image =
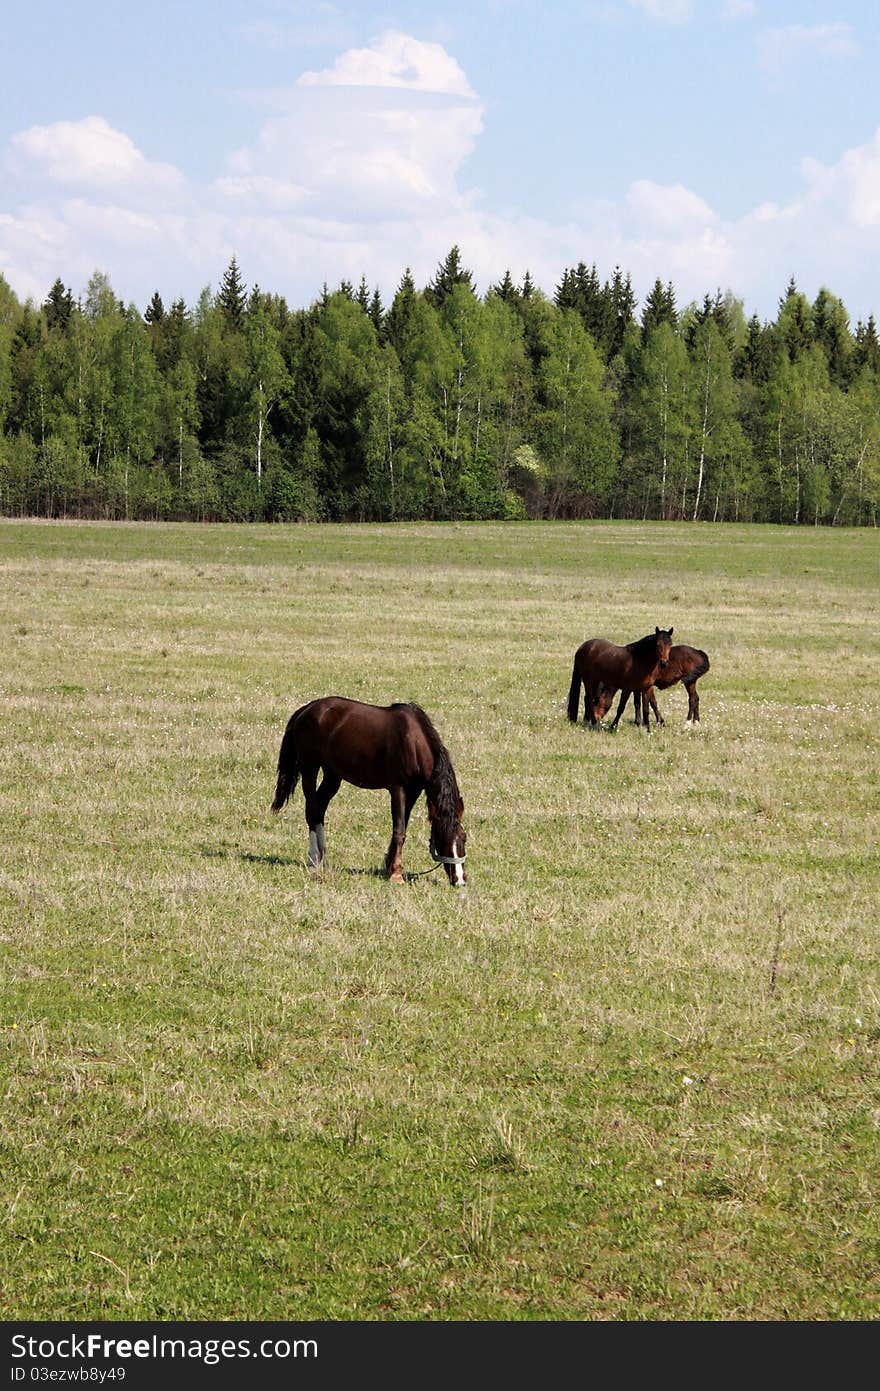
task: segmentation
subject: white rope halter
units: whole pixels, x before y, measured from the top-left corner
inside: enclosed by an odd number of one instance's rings
[[[433,860],[438,864],[457,865],[466,863],[466,855],[459,856],[455,855],[448,856],[439,854],[436,850],[432,831],[429,847],[429,852]]]

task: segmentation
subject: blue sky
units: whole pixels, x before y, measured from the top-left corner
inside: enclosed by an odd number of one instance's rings
[[[583,260],[608,277],[619,263],[643,300],[656,275],[676,286],[679,305],[719,288],[739,294],[748,312],[771,318],[791,274],[811,299],[823,284],[842,297],[854,321],[880,311],[880,19],[875,1],[759,0],[471,0],[467,3],[331,3],[327,0],[156,0],[143,8],[89,0],[78,6],[49,2],[11,8],[5,19],[4,82],[0,91],[0,268],[19,295],[42,298],[57,275],[80,294],[94,268],[107,272],[119,297],[144,305],[154,289],[192,304],[204,285],[216,286],[233,252],[247,281],[284,294],[293,307],[310,303],[327,283],[364,276],[389,301],[406,265],[423,285],[454,242],[482,292],[508,268],[518,281],[525,271],[551,296],[564,268]]]

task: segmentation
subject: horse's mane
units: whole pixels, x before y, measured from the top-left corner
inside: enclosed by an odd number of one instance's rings
[[[647,658],[656,654],[657,633],[651,633],[638,640],[629,643],[625,645],[627,650],[634,656],[638,658]]]
[[[450,756],[437,731],[426,712],[417,703],[402,703],[393,708],[409,711],[417,720],[428,742],[434,757],[434,765],[432,773],[426,784],[426,790],[436,809],[436,818],[440,835],[447,834],[450,840],[454,837],[459,817],[460,794]]]

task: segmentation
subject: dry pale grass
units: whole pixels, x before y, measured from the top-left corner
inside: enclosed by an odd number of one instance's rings
[[[797,1318],[876,1316],[879,985],[876,968],[877,540],[870,534],[642,526],[319,528],[84,527],[0,524],[4,734],[0,754],[5,853],[0,868],[4,1122],[2,1186],[11,1241],[5,1267],[6,1315],[143,1317]],[[386,796],[344,787],[329,809],[327,870],[310,875],[300,792],[280,819],[268,815],[280,734],[297,704],[332,691],[371,701],[418,700],[434,718],[452,754],[467,807],[470,887],[455,895],[435,873],[392,888],[378,872],[390,830]],[[564,712],[574,649],[588,635],[634,638],[658,623],[711,654],[699,730],[687,729],[682,688],[658,696],[668,724],[648,739],[625,719],[615,735],[568,724]],[[403,867],[429,868],[422,806],[414,814]]]

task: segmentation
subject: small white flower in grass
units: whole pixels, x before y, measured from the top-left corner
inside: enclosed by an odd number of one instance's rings
[[[854,1022],[856,1027],[861,1028],[862,1026],[862,1018],[856,1017]]]
[[[658,1188],[664,1188],[664,1180],[660,1178],[655,1178],[655,1186]]]
[[[686,1075],[682,1077],[682,1084],[685,1086],[692,1086],[695,1080],[690,1077]]]

